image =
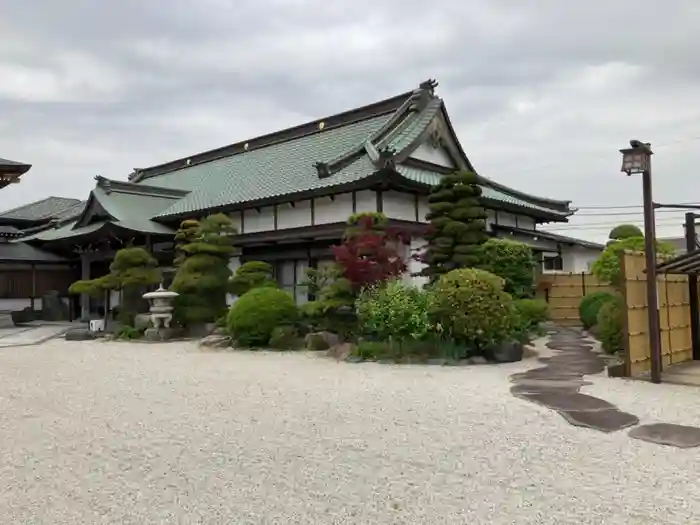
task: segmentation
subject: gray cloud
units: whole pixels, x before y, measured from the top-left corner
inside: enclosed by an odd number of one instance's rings
[[[81,197],[90,190],[95,173],[122,179],[134,168],[150,165],[360,105],[410,89],[429,76],[435,78],[468,155],[480,172],[504,183],[537,194],[570,199],[582,206],[636,204],[641,184],[618,173],[618,148],[636,136],[655,143],[656,197],[663,202],[700,200],[700,184],[694,174],[700,137],[700,114],[696,101],[700,81],[695,53],[699,43],[700,5],[690,0],[672,0],[662,5],[651,0],[575,3],[547,0],[520,3],[509,0],[433,1],[430,6],[411,0],[328,2],[317,0],[198,0],[174,0],[167,3],[127,1],[99,3],[87,0],[35,0],[29,3],[5,2],[0,8],[0,116],[1,155],[35,164],[22,184],[2,190],[0,207],[6,208],[50,194]],[[642,219],[638,216],[579,217],[566,233],[595,238],[605,234],[605,226],[589,228],[585,224]],[[660,234],[679,232],[672,213],[660,220]]]

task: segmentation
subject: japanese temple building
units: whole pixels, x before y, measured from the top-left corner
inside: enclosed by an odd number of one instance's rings
[[[466,169],[476,171],[459,143],[443,100],[435,94],[435,81],[427,81],[415,89],[391,98],[266,135],[134,171],[125,182],[97,176],[95,186],[85,202],[76,201],[48,221],[25,231],[20,242],[72,261],[79,261],[79,277],[86,278],[103,274],[117,249],[130,244],[147,246],[166,267],[172,263],[173,236],[181,220],[221,212],[229,214],[239,231],[236,242],[240,254],[231,261],[232,270],[245,260],[266,260],[275,266],[279,284],[293,294],[300,303],[307,299],[301,284],[305,269],[331,260],[330,246],[341,239],[347,217],[354,212],[382,211],[394,223],[412,232],[411,249],[424,246],[428,192],[444,174]],[[569,202],[531,195],[480,176],[490,233],[528,243],[539,253],[565,261],[570,251],[599,251],[597,245],[537,230],[544,223],[565,222],[574,212]],[[89,301],[83,298],[83,315],[88,315]],[[411,262],[411,273],[419,270],[418,262]]]

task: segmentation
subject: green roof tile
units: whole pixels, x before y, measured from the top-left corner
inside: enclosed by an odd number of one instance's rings
[[[338,157],[364,140],[380,127],[390,116],[385,115],[302,137],[296,140],[282,143],[179,170],[179,177],[198,179],[201,183],[188,195],[157,216],[166,216],[199,211],[225,205],[253,201],[352,182],[371,175],[376,169],[366,155],[328,178],[320,178],[314,166],[316,162],[329,160]],[[150,184],[160,185],[161,175],[147,179]]]
[[[501,190],[486,185],[482,185],[482,198],[497,202],[507,203],[508,204],[557,215],[567,216],[569,214],[561,212],[535,204],[509,194]],[[440,182],[441,174],[427,170],[413,167],[401,165],[397,167],[397,171],[407,179],[417,183],[432,186],[436,185]]]

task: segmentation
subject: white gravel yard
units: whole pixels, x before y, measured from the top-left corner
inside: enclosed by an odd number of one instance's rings
[[[72,343],[57,340],[37,346],[0,349],[0,446],[2,450],[0,512],[1,524],[362,524],[687,524],[700,522],[700,500],[696,496],[700,449],[676,449],[630,439],[625,431],[609,434],[571,426],[557,413],[510,396],[508,375],[536,365],[534,360],[513,365],[454,368],[344,364],[303,354],[247,353],[201,353],[191,344]],[[612,402],[646,422],[661,421],[700,425],[700,389],[595,378],[595,384],[581,390]]]

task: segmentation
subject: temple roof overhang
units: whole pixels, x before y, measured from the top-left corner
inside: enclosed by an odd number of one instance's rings
[[[21,176],[31,168],[31,165],[15,161],[0,158],[0,189],[10,184],[19,182]]]

